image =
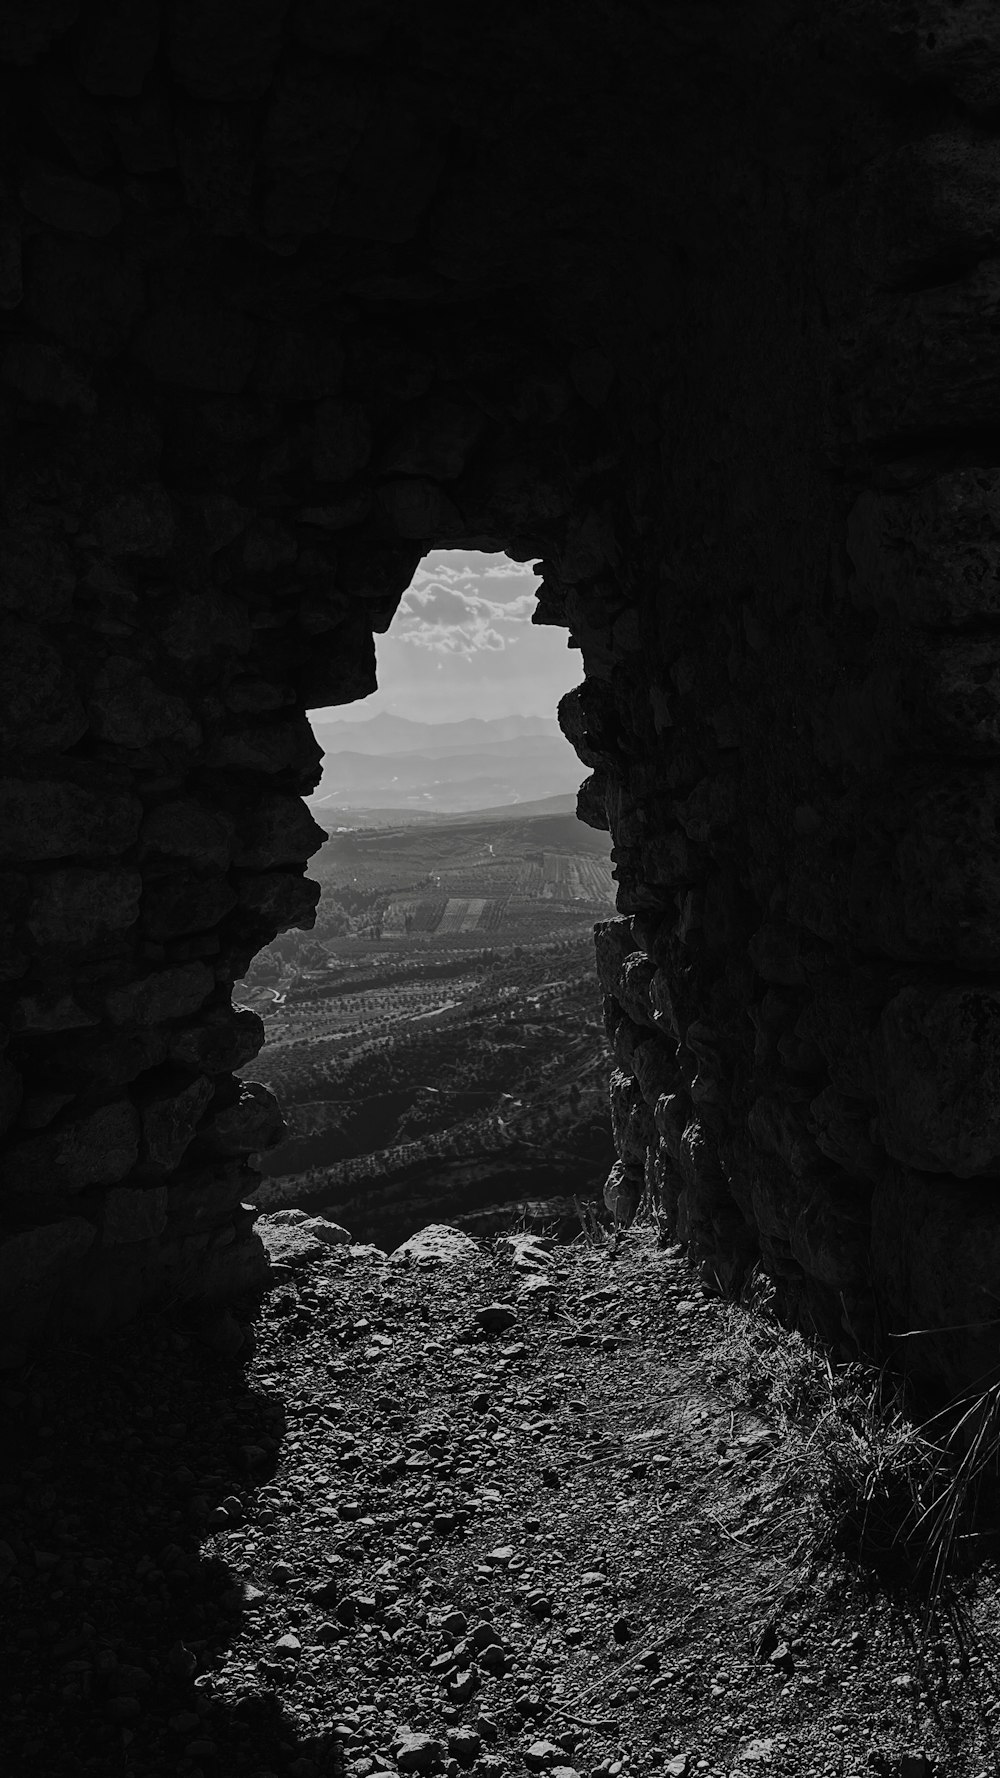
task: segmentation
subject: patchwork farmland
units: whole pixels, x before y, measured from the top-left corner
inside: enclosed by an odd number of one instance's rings
[[[592,960],[592,924],[613,911],[614,886],[607,838],[564,816],[432,822],[334,834],[310,867],[323,890],[313,933],[286,933],[258,957],[239,997],[264,1016],[268,1045],[244,1073],[273,1087],[290,1126],[284,1143],[265,1157],[260,1203],[337,1203],[356,1232],[375,1238],[398,1233],[418,1207],[451,1218],[529,1193],[534,1201],[561,1198],[569,1189],[598,1192],[612,1157],[606,1092],[607,1058]]]

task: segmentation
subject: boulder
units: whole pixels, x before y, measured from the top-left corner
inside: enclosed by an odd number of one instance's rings
[[[475,1240],[452,1226],[440,1224],[432,1224],[414,1234],[389,1254],[390,1262],[400,1264],[424,1262],[441,1265],[478,1265],[482,1259],[481,1248]]]

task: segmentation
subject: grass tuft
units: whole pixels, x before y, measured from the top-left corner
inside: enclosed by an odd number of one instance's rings
[[[841,1557],[875,1575],[885,1586],[919,1593],[932,1613],[970,1555],[990,1539],[983,1522],[996,1523],[997,1479],[1000,1475],[1000,1384],[955,1400],[923,1423],[909,1411],[904,1381],[886,1365],[834,1364],[821,1347],[774,1320],[772,1282],[759,1270],[746,1280],[738,1300],[727,1305],[728,1332],[724,1347],[727,1370],[746,1405],[781,1425],[781,1493],[797,1501],[810,1528],[811,1561]]]

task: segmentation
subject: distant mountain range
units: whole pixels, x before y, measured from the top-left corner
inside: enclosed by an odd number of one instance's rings
[[[308,801],[319,811],[392,809],[399,812],[464,813],[575,793],[585,772],[554,719],[515,715],[494,719],[468,719],[451,723],[422,723],[381,712],[367,722],[330,721],[313,725],[324,755],[322,780]]]

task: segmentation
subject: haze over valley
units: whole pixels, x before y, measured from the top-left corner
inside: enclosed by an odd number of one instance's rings
[[[558,796],[574,799],[581,775],[580,763],[552,717],[513,715],[485,720],[473,717],[444,723],[419,722],[384,711],[364,722],[327,720],[313,722],[316,736],[325,753],[322,779],[309,801],[323,824],[339,811],[386,809],[419,813],[462,813]]]

